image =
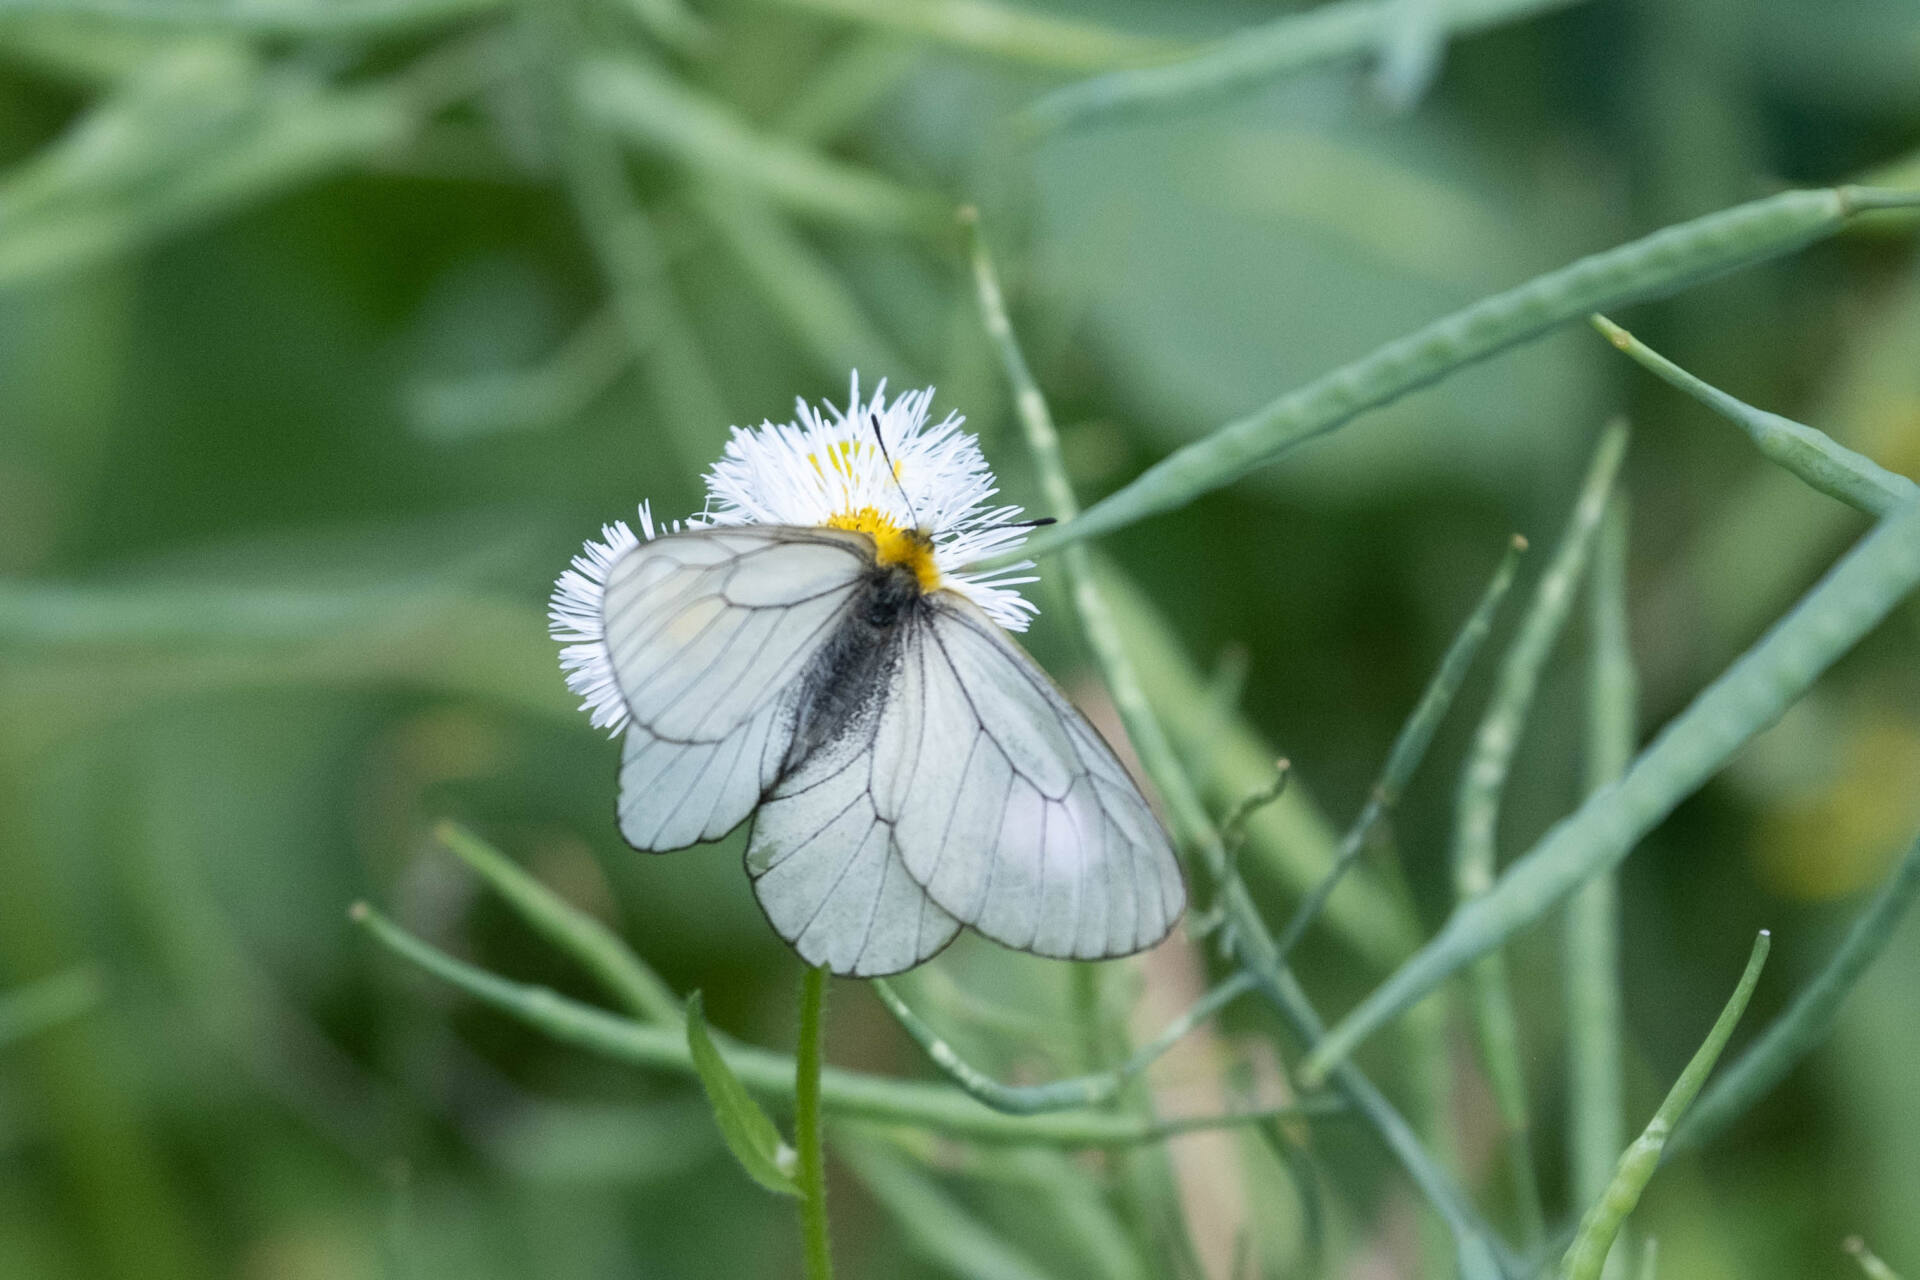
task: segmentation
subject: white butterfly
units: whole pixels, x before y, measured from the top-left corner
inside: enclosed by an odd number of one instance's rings
[[[1168,837],[1112,751],[1048,678],[970,598],[915,573],[927,560],[855,530],[779,524],[734,524],[671,533],[627,548],[606,570],[599,635],[627,719],[619,791],[619,828],[637,849],[661,852],[720,837],[754,813],[745,860],[757,898],[773,926],[807,961],[843,974],[878,976],[918,965],[950,942],[963,923],[1008,946],[1055,958],[1092,959],[1137,952],[1164,937],[1184,910],[1185,890]],[[923,530],[887,535],[925,553],[933,544]]]

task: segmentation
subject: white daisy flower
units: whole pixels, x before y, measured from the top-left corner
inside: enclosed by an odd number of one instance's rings
[[[905,393],[888,402],[883,381],[863,404],[855,372],[846,408],[797,401],[795,421],[734,429],[721,458],[708,472],[706,508],[688,520],[657,529],[645,503],[639,510],[638,533],[624,521],[605,526],[599,540],[590,540],[556,584],[549,607],[550,633],[562,644],[561,661],[569,688],[581,698],[593,724],[619,734],[629,715],[616,685],[602,630],[603,587],[613,564],[642,541],[686,528],[765,524],[823,527],[865,532],[875,539],[881,561],[910,564],[925,591],[948,589],[969,599],[1005,629],[1023,631],[1038,609],[1014,588],[1036,580],[1030,560],[989,572],[970,572],[967,567],[1018,548],[1029,532],[1018,506],[988,506],[998,489],[974,437],[960,429],[964,419],[953,413],[929,426],[932,387]]]

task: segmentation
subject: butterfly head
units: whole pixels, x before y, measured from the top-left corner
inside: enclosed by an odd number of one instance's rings
[[[871,505],[835,514],[826,521],[827,527],[864,533],[873,539],[877,564],[883,566],[901,566],[910,570],[923,593],[939,589],[944,583],[936,560],[933,532],[921,526],[897,522],[890,513]]]

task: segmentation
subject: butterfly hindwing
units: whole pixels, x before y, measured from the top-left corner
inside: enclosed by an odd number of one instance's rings
[[[941,908],[997,942],[1051,957],[1090,959],[1135,952],[1165,936],[1184,909],[1185,892],[1173,851],[1159,823],[1109,747],[1036,665],[974,606],[954,593],[937,592],[908,624],[893,687],[876,732],[878,813],[890,821],[907,870]]]
[[[895,848],[892,825],[880,819],[874,797],[876,760],[871,722],[853,726],[800,761],[768,795],[754,819],[746,859],[756,896],[773,927],[810,963],[825,965],[840,974],[879,976],[911,968],[942,949],[958,931],[960,923],[940,907],[913,881]]]
[[[719,838],[739,824],[772,785],[785,759],[793,732],[791,692],[780,695],[726,738],[710,743],[678,743],[659,738],[633,724],[626,731],[619,777],[618,819],[622,835],[635,848],[660,853]]]

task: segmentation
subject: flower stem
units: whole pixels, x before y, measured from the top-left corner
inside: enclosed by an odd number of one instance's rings
[[[808,967],[802,978],[799,1038],[796,1057],[795,1138],[799,1161],[797,1178],[801,1191],[801,1220],[807,1280],[831,1280],[833,1270],[830,1251],[821,1120],[821,1091],[823,1020],[827,975],[823,967]]]

